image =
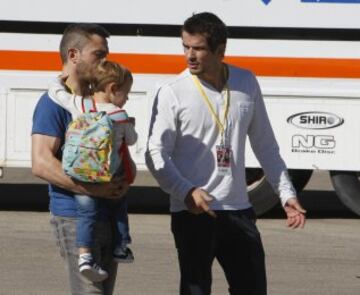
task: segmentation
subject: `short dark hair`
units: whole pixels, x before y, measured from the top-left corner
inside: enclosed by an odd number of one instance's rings
[[[99,35],[105,39],[110,36],[109,32],[103,27],[99,25],[90,23],[74,23],[76,24],[71,24],[65,28],[60,44],[60,53],[62,62],[64,65],[67,61],[67,56],[69,48],[76,48],[82,50],[86,43],[91,37],[93,35]]]
[[[219,17],[212,13],[208,12],[204,12],[200,13],[194,14],[184,22],[181,32],[185,31],[190,34],[198,34],[205,35],[209,48],[213,52],[217,49],[219,45],[224,44],[226,45],[227,39],[227,29],[224,23]]]

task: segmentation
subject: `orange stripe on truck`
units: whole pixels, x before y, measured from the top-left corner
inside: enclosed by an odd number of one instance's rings
[[[57,71],[61,69],[61,62],[60,58],[59,53],[55,52],[31,51],[10,51],[0,50],[0,70],[25,70],[48,71]]]
[[[320,58],[300,58],[278,57],[259,57],[237,56],[228,56],[225,61],[234,65],[250,69],[256,74],[260,76],[301,77],[342,78],[360,78],[360,59]],[[147,54],[134,54],[110,53],[109,59],[123,64],[129,68],[133,73],[156,74],[175,74],[180,72],[186,67],[185,58],[181,55]],[[5,70],[57,71],[61,70],[61,62],[58,52],[30,51],[12,51],[0,50],[0,69]]]

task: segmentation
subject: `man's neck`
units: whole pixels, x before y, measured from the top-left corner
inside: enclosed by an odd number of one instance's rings
[[[212,71],[207,73],[200,74],[198,77],[202,80],[208,83],[214,87],[214,88],[220,92],[222,91],[227,81],[227,69],[225,64],[221,64],[220,66],[216,68]]]
[[[62,73],[63,76],[66,77],[65,85],[66,85],[70,92],[77,95],[81,95],[82,94],[81,91],[80,86],[78,82],[78,79],[74,70],[75,69],[73,69],[67,65],[64,65]]]
[[[81,91],[78,83],[76,78],[75,80],[73,76],[68,76],[68,77],[65,82],[65,84],[68,88],[72,94],[81,95]]]

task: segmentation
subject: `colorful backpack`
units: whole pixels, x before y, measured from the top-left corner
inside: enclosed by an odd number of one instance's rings
[[[121,163],[124,167],[125,174],[129,183],[133,183],[133,178],[130,165],[130,158],[127,146],[124,141],[119,149],[116,148],[113,127],[114,122],[121,123],[129,122],[126,112],[122,110],[116,111],[108,114],[105,112],[97,112],[95,104],[92,98],[82,98],[82,109],[83,113],[69,124],[65,136],[65,143],[63,147],[62,165],[66,174],[75,179],[85,182],[109,182],[118,170]]]

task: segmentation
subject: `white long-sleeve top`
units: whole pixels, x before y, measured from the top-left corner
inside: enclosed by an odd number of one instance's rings
[[[285,164],[279,153],[279,149],[270,124],[259,85],[254,75],[246,70],[229,66],[229,73],[228,86],[230,90],[230,102],[226,129],[225,143],[231,146],[233,154],[231,161],[231,175],[218,176],[216,160],[216,145],[220,145],[220,133],[212,115],[203,98],[193,81],[190,72],[186,70],[160,87],[155,96],[151,119],[147,150],[145,154],[147,166],[159,183],[162,189],[170,194],[170,212],[186,210],[184,200],[188,192],[194,187],[200,187],[209,193],[214,199],[210,204],[210,208],[214,210],[237,210],[251,207],[247,192],[244,157],[246,136],[248,135],[252,148],[274,190],[278,193],[283,205],[290,197],[295,197],[296,193],[289,178]],[[203,88],[218,115],[223,113],[225,105],[226,91],[219,92],[204,81],[200,81]]]
[[[79,96],[68,93],[59,79],[55,79],[49,83],[49,88],[48,93],[50,98],[56,103],[71,113],[73,120],[83,113],[82,106],[82,96]],[[119,123],[115,123],[113,126],[114,130],[114,135],[116,147],[120,148],[121,145],[124,141],[128,146],[135,144],[138,136],[133,124],[129,122],[123,122]],[[110,113],[121,110],[120,108],[111,103],[96,103],[97,111],[103,111],[107,113]]]

